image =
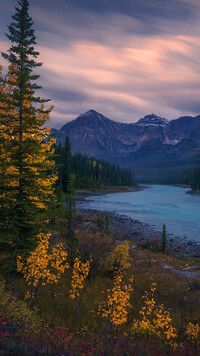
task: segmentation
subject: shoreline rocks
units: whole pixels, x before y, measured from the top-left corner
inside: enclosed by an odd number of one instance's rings
[[[121,235],[126,239],[137,242],[140,246],[148,246],[149,239],[154,238],[162,238],[162,232],[155,229],[154,225],[147,224],[135,219],[135,220],[125,215],[122,215],[112,212],[103,211],[109,216],[109,228],[112,234]],[[185,236],[183,237],[172,234],[167,233],[167,248],[177,255],[181,255],[196,258],[200,258],[200,243],[190,240]],[[86,194],[77,196],[77,213],[79,214],[88,215],[95,218],[100,211],[98,210],[90,209],[85,206],[85,197],[95,194],[96,196],[96,192],[94,193],[89,192]],[[106,194],[106,192],[99,192],[99,194]],[[84,206],[82,205],[84,200]],[[92,224],[94,227],[94,222]]]

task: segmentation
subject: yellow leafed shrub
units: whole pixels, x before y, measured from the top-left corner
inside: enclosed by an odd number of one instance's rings
[[[130,268],[131,266],[129,255],[129,245],[128,241],[126,241],[122,244],[119,244],[107,258],[105,263],[104,270],[109,272],[113,272],[117,270],[125,271],[126,270]]]
[[[34,310],[29,310],[25,302],[21,300],[17,299],[17,297],[12,293],[11,293],[5,289],[4,284],[5,283],[0,282],[0,314],[5,315],[9,315],[12,321],[18,324],[22,327],[23,327],[24,332],[31,329],[32,330],[39,333],[44,325],[43,321],[42,320]]]
[[[128,308],[131,306],[129,302],[131,291],[132,293],[132,289],[131,282],[132,284],[132,279],[129,280],[129,284],[127,286],[123,280],[123,275],[121,271],[115,275],[114,278],[114,284],[112,289],[108,289],[107,292],[107,297],[105,302],[103,302],[99,303],[99,313],[102,317],[107,318],[107,320],[112,324],[110,325],[118,326],[125,323],[127,320]]]
[[[165,341],[171,341],[177,338],[177,333],[176,329],[172,325],[172,320],[170,316],[169,311],[165,310],[162,304],[157,306],[154,298],[154,294],[156,289],[156,285],[154,282],[151,286],[151,290],[150,293],[145,292],[145,295],[143,296],[144,304],[142,308],[139,313],[139,320],[134,319],[133,325],[131,330],[133,334],[137,334],[142,335],[146,337],[156,338]]]
[[[195,344],[199,344],[200,342],[200,326],[198,324],[194,324],[190,322],[191,323],[188,323],[185,334],[186,334],[187,339],[191,342]]]
[[[89,273],[90,265],[91,261],[89,260],[86,262],[85,263],[81,262],[79,258],[77,257],[74,261],[74,263],[72,275],[72,280],[71,284],[70,297],[73,299],[80,296],[80,294],[84,287],[85,280],[87,277]]]
[[[62,243],[58,243],[51,251],[49,245],[49,241],[51,234],[46,234],[40,233],[37,237],[39,241],[38,245],[34,251],[32,251],[26,261],[22,261],[21,256],[18,256],[17,261],[17,271],[22,273],[25,279],[30,287],[30,291],[27,291],[26,298],[32,299],[34,292],[41,284],[44,285],[48,283],[55,285],[58,281],[65,270],[69,268],[69,265],[67,261],[67,252],[65,251]]]

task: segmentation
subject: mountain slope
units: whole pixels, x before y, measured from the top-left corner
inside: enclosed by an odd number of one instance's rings
[[[63,126],[60,130],[53,130],[58,142],[64,143],[66,136],[70,139],[73,153],[78,152],[117,163],[122,166],[126,166],[137,167],[146,165],[166,163],[168,161],[172,161],[176,162],[181,161],[196,160],[200,159],[200,115],[196,117],[181,117],[175,120],[169,121],[154,114],[148,115],[136,122],[131,124],[116,122],[107,118],[94,110],[90,110]]]

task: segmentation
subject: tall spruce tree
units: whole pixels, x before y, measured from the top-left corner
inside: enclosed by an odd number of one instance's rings
[[[67,192],[68,187],[69,183],[69,178],[71,170],[71,147],[70,142],[68,137],[66,137],[65,141],[65,145],[63,151],[63,169],[62,184],[64,192]]]
[[[68,247],[70,259],[70,263],[72,267],[73,263],[77,249],[78,249],[79,241],[75,233],[74,228],[74,224],[76,215],[75,206],[75,179],[76,179],[75,175],[70,174],[69,177],[67,190],[66,197],[66,218],[68,226],[66,240]]]
[[[163,253],[165,253],[166,248],[167,244],[166,235],[166,226],[167,225],[163,224],[163,230],[162,234],[161,247]]]
[[[44,102],[48,101],[41,98],[35,95],[36,90],[42,88],[35,83],[39,76],[32,71],[42,65],[35,60],[39,54],[34,48],[36,44],[36,39],[33,27],[33,22],[29,14],[29,4],[27,0],[22,0],[18,2],[19,7],[15,8],[16,12],[13,17],[13,21],[8,27],[9,33],[6,35],[11,42],[11,46],[7,53],[2,53],[3,58],[9,62],[9,71],[7,77],[1,79],[0,102],[0,151],[7,154],[7,162],[1,170],[0,183],[0,205],[1,209],[0,220],[0,230],[1,242],[8,243],[8,240],[13,250],[20,249],[31,249],[35,243],[35,235],[42,229],[46,229],[48,218],[48,204],[51,198],[56,177],[54,173],[54,162],[52,158],[53,151],[52,146],[55,141],[54,139],[49,139],[50,129],[42,127],[45,121],[49,119],[49,114],[52,108],[48,110],[44,110]]]

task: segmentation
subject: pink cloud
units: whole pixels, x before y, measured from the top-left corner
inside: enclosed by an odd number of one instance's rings
[[[104,115],[120,121],[135,121],[143,115],[153,112],[171,119],[187,113],[196,114],[200,112],[200,106],[196,105],[200,92],[200,72],[199,68],[200,46],[200,32],[199,21],[200,15],[197,10],[197,17],[187,22],[182,18],[176,21],[165,16],[158,16],[154,13],[144,13],[142,17],[112,11],[100,15],[91,10],[76,7],[72,2],[56,1],[58,11],[49,11],[47,16],[45,9],[40,8],[36,2],[31,5],[32,15],[36,20],[36,24],[40,55],[39,59],[45,64],[40,70],[44,92],[48,98],[48,91],[51,93],[55,109],[52,115],[52,126],[63,124],[68,120],[78,114],[92,108],[103,113]],[[177,9],[190,4],[189,0],[177,2]],[[5,51],[9,46],[8,42],[0,41],[1,49]],[[162,4],[161,8],[167,11],[171,3]],[[198,0],[191,0],[191,4],[199,8]],[[155,4],[151,0],[151,6],[155,11]],[[188,102],[188,110],[184,104]],[[60,97],[56,94],[60,92]]]
[[[135,47],[133,42],[133,46],[117,48],[116,46],[110,47],[91,42],[83,43],[75,42],[65,48],[40,48],[41,58],[48,72],[52,73],[53,81],[52,86],[59,87],[71,89],[87,94],[89,99],[86,110],[96,105],[101,112],[101,107],[109,106],[107,116],[114,115],[110,110],[110,107],[114,107],[117,102],[118,110],[122,113],[124,110],[123,119],[129,121],[131,116],[133,121],[137,120],[135,116],[141,111],[141,115],[146,113],[155,111],[164,116],[171,117],[178,116],[182,114],[180,110],[170,106],[169,100],[169,92],[176,96],[183,95],[183,100],[185,95],[197,96],[196,85],[200,80],[200,74],[193,64],[193,60],[197,55],[199,48],[196,37],[170,36],[164,38],[160,36],[146,38],[142,38],[140,43]],[[68,101],[66,104],[66,112],[70,106],[72,111],[72,106]],[[47,80],[51,83],[51,77]],[[127,107],[127,113],[125,113],[125,107]]]

